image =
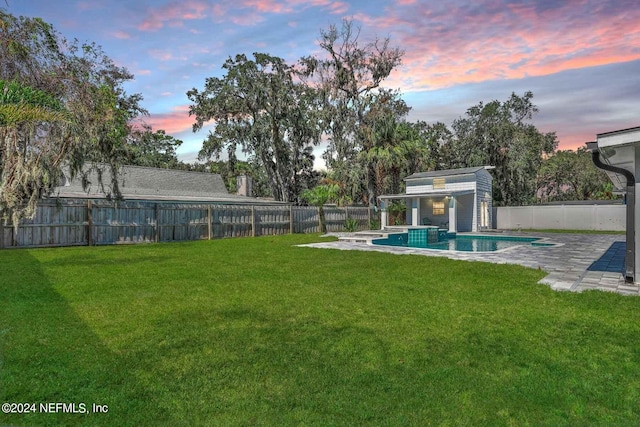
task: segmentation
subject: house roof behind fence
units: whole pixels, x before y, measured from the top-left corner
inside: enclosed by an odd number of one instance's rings
[[[135,166],[123,166],[120,170],[119,185],[122,196],[126,200],[201,201],[239,203],[259,203],[263,201],[255,198],[229,194],[222,179],[222,177],[218,174]],[[81,177],[67,178],[69,174],[65,172],[64,184],[55,188],[53,196],[72,198],[102,198],[109,194],[113,194],[111,186],[111,172],[105,165],[102,169],[102,179],[104,186],[99,185],[98,171],[91,171],[87,176],[89,183],[87,188],[83,189]]]

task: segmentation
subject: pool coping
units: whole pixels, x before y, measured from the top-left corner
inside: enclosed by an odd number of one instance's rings
[[[382,238],[386,238],[391,234],[395,234],[402,233],[399,231],[395,231],[391,232],[384,232],[383,237],[366,237],[365,241],[368,245],[390,247],[402,247],[419,250],[441,252],[477,253],[498,253],[508,251],[521,246],[534,247],[538,249],[543,249],[565,245],[564,243],[558,242],[553,242],[551,237],[529,236],[516,235],[512,234],[483,233],[471,232],[457,233],[456,236],[467,237],[477,237],[496,238],[500,240],[505,240],[499,238],[532,238],[536,240],[534,241],[525,242],[528,244],[515,245],[505,248],[492,251],[479,251],[475,252],[471,251],[461,251],[449,249],[444,249],[417,247],[400,246],[386,245],[373,243],[373,240],[377,240]],[[349,238],[339,237],[339,240],[349,240]],[[534,244],[534,242],[539,244]]]
[[[548,273],[539,283],[544,284],[555,290],[562,291],[580,292],[588,290],[598,290],[619,293],[625,295],[640,295],[640,285],[625,283],[622,273],[603,271],[588,271],[589,266],[604,254],[613,242],[625,241],[625,236],[617,234],[580,234],[521,232],[517,236],[536,236],[554,241],[557,246],[541,248],[528,245],[518,245],[501,251],[485,252],[471,252],[436,250],[375,245],[365,243],[366,239],[361,238],[357,241],[350,241],[343,239],[336,241],[308,244],[299,246],[344,250],[372,251],[403,255],[436,256],[459,260],[486,262],[501,264],[515,264],[544,271]],[[333,236],[349,238],[354,233],[332,233]]]

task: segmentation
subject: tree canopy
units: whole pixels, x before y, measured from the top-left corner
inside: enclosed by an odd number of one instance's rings
[[[379,195],[401,193],[404,188],[403,178],[418,171],[489,165],[494,167],[494,205],[520,205],[535,202],[541,176],[549,176],[552,163],[539,175],[544,159],[554,153],[558,143],[555,133],[541,133],[531,121],[538,111],[530,91],[520,95],[514,93],[505,101],[481,102],[467,109],[465,115],[453,121],[450,128],[443,123],[409,122],[407,118],[410,109],[399,92],[383,87],[383,83],[400,63],[404,52],[391,44],[388,38],[365,42],[360,39],[360,29],[351,20],[344,20],[340,26],[333,25],[319,34],[320,55],[302,57],[296,65],[287,65],[283,59],[256,53],[251,61],[241,54],[223,64],[224,78],[207,78],[204,91],[193,89],[187,93],[191,102],[190,114],[195,116],[194,130],[200,130],[207,121],[214,121],[215,127],[206,140],[200,153],[201,159],[218,158],[225,151],[232,171],[240,148],[251,161],[265,170],[271,191],[276,200],[301,202],[301,191],[318,183],[318,176],[312,172],[313,157],[310,150],[326,135],[327,149],[323,155],[328,169],[328,177],[339,184],[341,194],[356,202],[375,204]],[[584,193],[595,194],[586,183],[574,184]],[[590,174],[580,174],[580,180],[590,180]],[[592,173],[596,167],[584,165]]]
[[[502,102],[496,100],[485,104],[481,102],[467,110],[466,115],[454,121],[450,138],[445,142],[443,164],[449,167],[467,167],[488,165],[494,166],[493,197],[495,205],[522,205],[534,202],[537,188],[536,183],[537,174],[542,164],[543,156],[551,154],[555,149],[558,143],[555,133],[541,133],[530,121],[538,109],[532,102],[533,92],[526,92],[522,97],[513,93],[508,100]]]
[[[227,73],[221,78],[207,78],[204,90],[193,89],[186,94],[192,102],[189,113],[195,117],[194,131],[202,128],[205,122],[213,120],[216,126],[204,142],[200,155],[201,159],[218,158],[224,150],[232,162],[236,157],[236,152],[240,147],[244,153],[257,159],[265,170],[273,196],[278,201],[299,201],[300,192],[307,187],[306,178],[312,176],[313,162],[312,147],[319,144],[322,133],[322,122],[318,113],[318,96],[313,88],[296,81],[294,69],[280,58],[255,52],[253,61],[242,55],[228,59],[222,67]]]
[[[544,202],[551,201],[578,200],[609,199],[614,198],[612,191],[613,186],[607,175],[603,170],[596,168],[593,164],[591,153],[585,147],[580,147],[576,151],[566,150],[558,150],[551,156],[543,161],[537,176],[537,196],[539,200]]]
[[[179,166],[179,161],[177,156],[176,149],[184,142],[169,135],[163,130],[153,131],[147,124],[133,129],[129,136],[127,143],[127,153],[126,160],[127,164],[141,166],[172,169],[177,169]]]
[[[68,41],[50,25],[38,18],[15,17],[0,9],[0,81],[2,88],[0,107],[0,215],[5,222],[10,218],[15,225],[23,217],[33,215],[38,198],[48,194],[57,185],[63,166],[74,176],[80,174],[86,178],[87,165],[107,164],[115,171],[126,156],[126,139],[130,130],[128,122],[133,118],[146,112],[139,104],[141,98],[140,94],[128,95],[123,88],[123,83],[134,78],[127,70],[118,66],[95,44]],[[119,193],[115,172],[110,187],[115,195]]]
[[[352,191],[353,200],[359,200],[363,184],[368,205],[376,204],[376,162],[373,155],[365,155],[372,147],[373,121],[367,118],[375,108],[387,101],[394,101],[396,119],[403,117],[408,111],[409,107],[389,91],[379,91],[380,85],[400,63],[404,53],[400,48],[390,46],[390,38],[379,39],[366,43],[360,41],[360,29],[355,26],[351,20],[343,20],[341,26],[331,25],[327,30],[321,31],[319,45],[325,54],[325,57],[309,56],[301,59],[302,73],[322,94],[322,106],[328,134],[328,147],[323,156],[327,166],[331,169],[334,179],[345,182]],[[394,108],[387,108],[388,112]]]

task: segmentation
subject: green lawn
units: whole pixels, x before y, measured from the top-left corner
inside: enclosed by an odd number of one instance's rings
[[[317,236],[296,235],[150,245],[0,251],[0,402],[58,402],[108,405],[108,414],[66,414],[62,413],[0,414],[0,425],[107,425],[112,426],[355,425],[640,425],[640,298],[600,292],[577,294],[556,292],[536,283],[545,273],[520,267],[426,257],[294,247],[295,244],[324,240]]]

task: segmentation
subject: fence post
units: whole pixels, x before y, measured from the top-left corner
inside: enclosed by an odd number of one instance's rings
[[[159,237],[160,232],[159,215],[159,204],[157,201],[155,204],[155,234],[155,241],[157,244],[160,240],[160,235]]]
[[[211,222],[212,238],[216,237],[215,236],[215,234],[214,221],[213,221],[215,214],[215,205],[212,205],[211,208]]]
[[[88,219],[87,242],[88,246],[92,246],[93,242],[92,229],[93,224],[92,215],[92,201],[88,199],[87,204],[87,221]]]
[[[294,230],[294,222],[293,209],[293,205],[290,205],[290,234],[293,234]]]
[[[211,240],[212,238],[212,212],[211,205],[208,205],[207,208],[208,228],[208,240]]]
[[[4,247],[4,222],[1,218],[0,220],[0,249],[3,249]]]
[[[255,218],[255,206],[253,205],[251,205],[251,237],[255,237],[256,236],[255,229],[255,223],[256,225]]]

